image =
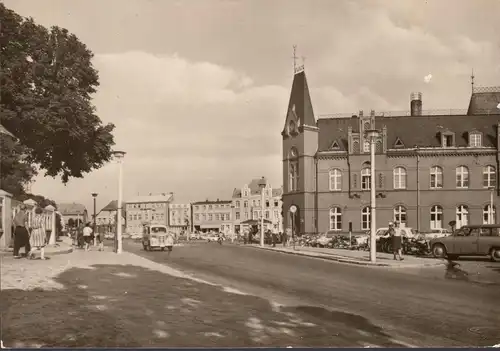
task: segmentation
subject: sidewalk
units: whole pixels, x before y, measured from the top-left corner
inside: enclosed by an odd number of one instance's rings
[[[45,248],[45,254],[48,256],[71,253],[73,250],[72,242],[70,238],[66,237],[61,237],[60,240],[53,245],[47,245]],[[0,254],[3,256],[8,254],[12,255],[13,251],[13,248],[0,248]],[[24,248],[20,248],[20,254],[24,254]]]
[[[296,246],[295,250],[291,247],[284,247],[278,245],[274,248],[270,246],[261,247],[255,244],[250,245],[250,247],[266,250],[274,251],[289,254],[304,256],[325,259],[345,263],[368,266],[401,268],[424,267],[444,265],[445,261],[429,258],[420,258],[420,257],[405,255],[403,261],[397,261],[393,259],[393,255],[391,254],[377,252],[377,259],[375,263],[370,262],[369,257],[369,252],[365,251],[338,249],[319,248],[309,247],[304,247]]]
[[[11,257],[2,257],[1,294],[2,336],[4,347],[106,347],[282,347],[289,346],[332,347],[363,347],[367,346],[393,347],[404,346],[395,341],[380,328],[361,316],[342,312],[329,312],[326,319],[311,314],[304,308],[279,306],[259,297],[248,295],[230,287],[223,287],[196,279],[169,267],[130,253],[115,254],[108,249],[104,252],[92,251],[76,251],[67,255],[57,255],[46,261],[15,260]]]

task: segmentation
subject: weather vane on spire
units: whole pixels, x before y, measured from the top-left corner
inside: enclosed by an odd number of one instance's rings
[[[474,93],[474,78],[475,78],[474,74],[474,70],[472,69],[471,75],[470,79],[471,77],[471,83],[472,93]]]
[[[304,71],[305,56],[304,58],[302,55],[302,62],[303,62],[301,66],[297,66],[297,62],[298,56],[297,58],[296,51],[297,45],[293,45],[293,56],[294,70],[294,74],[300,73],[300,72]]]

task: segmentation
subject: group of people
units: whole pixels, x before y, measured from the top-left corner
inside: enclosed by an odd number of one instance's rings
[[[40,259],[45,260],[45,247],[47,243],[47,237],[45,225],[45,221],[42,208],[38,207],[35,208],[35,215],[32,219],[31,223],[28,222],[28,214],[26,210],[26,206],[22,205],[14,217],[13,222],[14,232],[14,246],[13,255],[15,259],[19,259],[22,257],[19,253],[20,249],[24,247],[26,257],[30,259],[34,259],[36,250],[40,252]]]
[[[84,247],[85,251],[89,251],[92,244],[92,243],[97,244],[98,244],[99,248],[99,252],[104,250],[104,242],[102,236],[99,232],[94,232],[91,222],[87,222],[82,230],[82,232]]]

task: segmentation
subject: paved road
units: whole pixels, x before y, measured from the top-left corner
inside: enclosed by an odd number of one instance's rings
[[[357,329],[360,334],[381,330],[399,343],[410,346],[490,346],[500,341],[500,317],[496,308],[500,302],[500,264],[483,261],[460,261],[461,266],[453,268],[421,268],[393,269],[356,266],[279,253],[242,246],[199,243],[176,248],[169,258],[165,252],[145,252],[137,243],[125,242],[124,249],[157,262],[167,264],[201,278],[276,302],[310,315],[326,323],[336,320],[342,324],[343,328]],[[475,270],[484,273],[475,274]]]

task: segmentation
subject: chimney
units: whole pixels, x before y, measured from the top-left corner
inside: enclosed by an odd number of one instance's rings
[[[410,110],[411,116],[421,116],[422,114],[422,93],[420,92],[412,92],[410,96],[411,101],[410,104]]]
[[[371,110],[370,115],[371,117],[375,117],[375,110]]]
[[[363,110],[360,110],[359,112],[359,116],[360,118],[363,117]]]

